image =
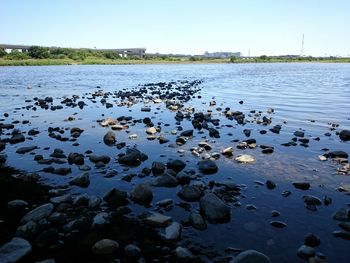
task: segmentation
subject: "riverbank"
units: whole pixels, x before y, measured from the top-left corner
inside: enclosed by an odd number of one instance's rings
[[[295,58],[291,59],[287,58],[278,58],[274,57],[260,58],[253,58],[249,59],[243,58],[239,58],[223,59],[225,58],[210,59],[193,57],[179,58],[174,57],[162,58],[146,58],[142,59],[136,58],[112,59],[89,57],[83,60],[74,60],[69,58],[59,59],[50,58],[46,59],[8,59],[0,58],[0,66],[34,66],[57,65],[126,65],[149,64],[189,64],[222,63],[234,63],[238,64],[247,63],[350,63],[350,58],[311,58],[307,57],[303,58]]]

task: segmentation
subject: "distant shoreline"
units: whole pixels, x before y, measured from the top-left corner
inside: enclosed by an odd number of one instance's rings
[[[350,58],[306,58],[294,59],[274,58],[260,59],[262,58],[247,59],[237,58],[232,61],[229,59],[201,59],[181,58],[149,59],[100,59],[88,58],[83,60],[63,59],[52,59],[28,59],[18,60],[0,59],[0,66],[36,66],[59,65],[130,65],[153,64],[221,64],[225,63],[230,64],[262,63],[350,63]]]

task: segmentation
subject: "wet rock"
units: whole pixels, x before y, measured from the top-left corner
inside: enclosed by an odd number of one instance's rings
[[[111,145],[115,144],[116,140],[116,137],[114,132],[110,131],[108,132],[104,135],[103,140],[106,145]]]
[[[305,246],[307,245],[303,245],[298,249],[297,254],[298,256],[304,259],[307,259],[314,256],[315,254],[315,249],[313,247]]]
[[[229,262],[232,263],[269,263],[272,261],[267,256],[260,252],[253,250],[246,250],[237,255],[234,259]]]
[[[176,177],[178,180],[180,184],[185,185],[183,184],[188,184],[190,182],[191,178],[192,177],[188,174],[182,171],[183,172],[179,172],[176,176]]]
[[[212,193],[206,193],[200,200],[200,208],[202,212],[209,221],[216,222],[227,221],[230,219],[231,209],[219,198],[214,194]]]
[[[168,160],[167,164],[167,168],[172,170],[176,172],[177,173],[181,171],[186,167],[186,163],[184,161],[177,159],[173,160]]]
[[[124,251],[125,256],[133,258],[138,258],[141,254],[141,249],[137,246],[133,244],[128,244],[130,245],[125,246]]]
[[[153,194],[151,189],[149,185],[147,184],[140,184],[136,186],[135,186],[132,191],[131,194],[131,198],[136,202],[142,204],[148,204],[152,201],[153,197]]]
[[[287,226],[287,224],[281,221],[271,221],[270,224],[275,227],[278,228],[283,228]]]
[[[48,217],[52,212],[54,208],[53,204],[49,203],[47,203],[36,208],[24,215],[22,219],[21,220],[21,224],[26,223],[30,221],[40,221],[40,220]]]
[[[191,251],[186,248],[181,247],[177,247],[175,250],[175,256],[179,263],[180,262],[191,262],[196,258]]]
[[[276,186],[276,185],[273,181],[269,180],[267,180],[266,183],[266,187],[271,190],[272,188],[273,190]]]
[[[22,210],[28,206],[28,203],[26,201],[22,200],[11,200],[13,201],[9,201],[7,204],[8,209],[11,210],[21,211]]]
[[[220,138],[220,134],[219,131],[214,128],[209,128],[209,136],[212,137],[216,138]]]
[[[186,137],[190,137],[193,136],[193,130],[187,130],[182,132],[181,132],[180,136]]]
[[[306,205],[321,205],[322,203],[322,201],[318,198],[314,196],[310,195],[305,195],[304,197],[303,195],[303,200]]]
[[[158,139],[160,144],[164,144],[169,142],[169,139],[165,138],[164,136],[160,136]]]
[[[172,218],[168,216],[163,215],[159,213],[154,212],[150,212],[144,219],[145,223],[146,223],[151,226],[156,227],[166,227],[170,225],[172,221]]]
[[[31,244],[26,240],[22,238],[21,238],[16,237],[11,239],[11,241],[7,243],[0,247],[0,261],[4,263],[12,263],[17,262],[31,252],[32,248]]]
[[[21,134],[15,134],[9,139],[9,143],[11,144],[15,144],[20,143],[25,141],[25,137]]]
[[[84,165],[84,155],[77,153],[70,153],[68,156],[68,162],[69,164]]]
[[[109,214],[106,212],[101,212],[97,214],[93,219],[92,227],[97,228],[103,227],[109,224],[111,219]]]
[[[160,162],[154,162],[152,163],[152,167],[151,169],[153,174],[157,176],[158,175],[159,175],[163,174],[166,168],[164,164]]]
[[[184,186],[177,194],[180,198],[188,202],[194,202],[199,200],[202,195],[202,192],[200,191],[198,187],[191,185],[193,186]]]
[[[321,242],[320,239],[320,238],[315,235],[310,233],[310,234],[307,235],[304,241],[304,244],[307,246],[311,247],[315,247],[319,246]]]
[[[207,225],[205,221],[201,215],[197,212],[191,212],[189,218],[189,220],[192,226],[193,227],[199,230],[205,230],[207,227]]]
[[[6,143],[5,143],[1,141],[0,142],[0,152],[4,150],[6,147]]]
[[[238,155],[235,159],[237,162],[242,163],[254,163],[256,160],[254,156],[245,154],[240,154],[242,155]]]
[[[176,222],[173,222],[173,223],[165,228],[165,230],[164,239],[170,241],[174,241],[180,239],[181,233],[182,228],[180,224]]]
[[[203,174],[212,174],[217,172],[218,168],[215,162],[211,160],[203,160],[198,163],[199,169]]]
[[[102,239],[94,244],[92,248],[92,252],[96,254],[103,254],[101,255],[109,254],[113,254],[118,250],[119,246],[118,242],[115,241],[110,239]]]
[[[143,112],[150,112],[151,110],[151,108],[147,107],[142,107],[141,110]]]
[[[17,228],[16,235],[23,238],[28,238],[28,239],[32,238],[38,234],[38,232],[39,228],[38,223],[31,221],[28,222],[22,225]]]
[[[333,231],[333,235],[338,238],[347,239],[345,240],[350,240],[350,234],[349,232],[341,231]]]
[[[69,183],[70,185],[74,185],[79,186],[85,188],[89,186],[90,182],[90,180],[89,173],[85,173],[81,174],[72,179]]]
[[[304,132],[300,131],[295,131],[294,134],[294,136],[299,137],[304,137]]]
[[[304,190],[308,190],[310,187],[310,183],[306,182],[293,182],[293,186],[298,189]]]
[[[350,139],[350,130],[342,130],[339,134],[340,139],[344,141],[349,141]]]
[[[71,168],[67,168],[63,167],[61,168],[57,168],[52,171],[53,174],[61,175],[63,176],[68,174],[71,173]]]
[[[147,127],[146,133],[150,135],[153,135],[157,133],[157,131],[155,127],[149,127],[148,129]]]
[[[127,149],[126,154],[118,158],[118,162],[124,165],[133,166],[137,166],[141,164],[141,162],[142,162],[148,159],[148,156],[140,151],[134,148],[132,149]]]
[[[339,226],[340,227],[348,232],[350,232],[350,223],[348,222],[341,222],[338,224]]]
[[[32,151],[38,148],[37,146],[29,146],[25,147],[22,147],[17,149],[16,152],[16,153],[20,154],[24,154]]]
[[[231,147],[227,147],[229,148],[224,148],[226,149],[222,150],[221,154],[222,152],[222,155],[227,156],[229,157],[233,155],[233,148]]]
[[[113,189],[106,193],[104,197],[103,198],[106,202],[108,206],[113,207],[117,207],[127,205],[129,202],[127,198],[127,193],[124,191],[119,190],[115,188],[113,188]]]
[[[329,156],[332,158],[348,158],[348,154],[346,152],[342,151],[331,151],[333,152],[329,152]]]
[[[83,194],[81,194],[75,197],[73,201],[73,206],[77,207],[82,206],[87,206],[89,201],[89,196],[85,193]]]
[[[111,158],[109,156],[105,155],[96,155],[92,154],[89,156],[89,160],[94,163],[98,163],[101,162],[105,164],[109,163]]]
[[[168,172],[160,176],[158,176],[152,180],[151,179],[151,184],[152,186],[165,187],[176,187],[179,183],[175,176],[172,175]]]
[[[350,210],[346,208],[341,208],[333,215],[333,219],[340,221],[350,221]]]
[[[89,199],[88,203],[88,207],[89,209],[93,209],[99,207],[99,206],[101,202],[101,201],[100,197],[96,196],[91,196]]]
[[[50,202],[56,205],[63,203],[72,203],[73,200],[72,197],[70,193],[60,196],[54,197],[50,199]]]

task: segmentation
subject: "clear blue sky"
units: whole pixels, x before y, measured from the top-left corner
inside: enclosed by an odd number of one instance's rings
[[[305,33],[304,55],[350,55],[350,0],[99,0],[0,0],[0,43],[71,47],[92,47],[103,48],[146,47],[148,52],[200,54],[206,51],[240,51],[246,56],[250,48],[250,55],[300,54],[302,34]]]

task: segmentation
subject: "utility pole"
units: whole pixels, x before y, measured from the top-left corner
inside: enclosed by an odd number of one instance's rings
[[[301,57],[304,56],[304,35],[303,33],[302,38],[301,48],[300,55]]]

